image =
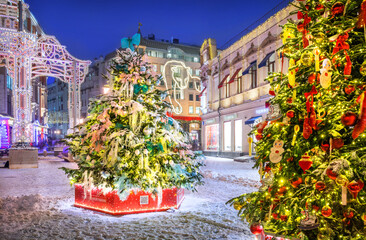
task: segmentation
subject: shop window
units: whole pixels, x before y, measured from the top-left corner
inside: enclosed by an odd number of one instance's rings
[[[235,151],[240,152],[242,152],[242,142],[243,138],[242,137],[243,133],[243,129],[242,120],[236,120],[235,123],[235,132],[234,130],[235,136]]]
[[[194,99],[193,94],[189,94],[189,101],[193,101]]]
[[[225,97],[228,98],[230,97],[230,84],[225,84]]]
[[[189,114],[193,114],[194,112],[194,107],[193,106],[189,106]]]
[[[193,87],[193,82],[189,82],[189,89],[193,89],[194,85]]]
[[[250,68],[251,82],[251,87],[252,89],[257,88],[257,66],[255,63],[251,69]]]
[[[205,134],[206,140],[205,146],[206,150],[217,151],[219,150],[219,125],[217,124],[213,124],[215,125],[210,125],[205,127],[205,131],[206,135]]]
[[[224,151],[231,151],[231,122],[224,122]]]

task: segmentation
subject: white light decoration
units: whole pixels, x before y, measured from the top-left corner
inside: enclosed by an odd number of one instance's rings
[[[162,75],[164,79],[164,83],[166,88],[170,94],[168,97],[171,104],[173,105],[172,96],[173,94],[173,99],[177,106],[173,106],[173,112],[177,114],[181,114],[183,110],[182,106],[177,98],[177,93],[184,94],[183,90],[188,88],[189,80],[193,80],[195,90],[200,93],[199,87],[200,81],[200,77],[192,76],[190,72],[190,67],[187,67],[184,62],[175,60],[171,60],[166,62],[163,68]],[[171,92],[169,92],[168,84],[167,82],[168,70],[170,70],[171,77],[172,79],[172,83]]]
[[[32,127],[31,123],[32,115],[31,96],[32,98],[32,79],[42,76],[49,76],[57,78],[65,82],[69,83],[69,126],[71,130],[80,119],[80,111],[81,107],[80,100],[80,85],[84,80],[91,61],[83,61],[73,57],[68,52],[65,47],[60,44],[55,37],[51,36],[43,35],[39,37],[35,34],[17,31],[14,29],[0,28],[0,60],[5,63],[10,75],[13,80],[13,107],[14,111],[13,142],[19,144],[31,142]]]
[[[107,94],[110,90],[110,88],[108,87],[103,87],[103,94]]]

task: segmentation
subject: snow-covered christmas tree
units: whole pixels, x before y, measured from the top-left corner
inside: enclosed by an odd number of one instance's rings
[[[165,114],[172,106],[164,100],[167,95],[165,91],[158,90],[155,86],[160,84],[161,76],[153,73],[151,65],[143,61],[142,56],[129,48],[117,52],[117,56],[113,61],[110,70],[109,85],[110,91],[106,94],[92,100],[89,105],[89,115],[84,123],[80,124],[76,132],[68,136],[68,144],[71,152],[75,158],[79,169],[63,169],[69,177],[72,184],[79,183],[86,189],[97,187],[106,191],[117,190],[120,199],[126,199],[130,192],[137,189],[158,195],[162,189],[179,188],[194,190],[197,185],[202,183],[202,176],[199,172],[201,165],[200,156],[190,150],[187,134],[183,131],[178,122]]]

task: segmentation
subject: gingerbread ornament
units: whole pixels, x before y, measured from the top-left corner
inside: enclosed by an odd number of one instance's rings
[[[277,163],[281,161],[283,152],[284,152],[284,147],[283,149],[284,142],[281,140],[275,140],[273,144],[273,146],[270,153],[269,158],[272,163]]]
[[[320,71],[321,74],[320,79],[320,84],[323,88],[327,89],[331,84],[331,80],[332,72],[328,71],[331,69],[331,61],[329,59],[325,59],[322,64],[322,69]]]

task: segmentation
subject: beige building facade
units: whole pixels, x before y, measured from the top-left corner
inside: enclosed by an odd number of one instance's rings
[[[264,103],[269,100],[269,83],[264,80],[271,72],[279,72],[282,67],[285,74],[288,66],[288,60],[283,58],[275,51],[283,44],[280,35],[282,28],[279,26],[285,24],[290,17],[289,13],[295,9],[291,5],[279,11],[253,30],[224,50],[217,50],[215,39],[206,39],[201,47],[201,79],[204,90],[201,97],[202,117],[202,135],[201,142],[205,155],[232,157],[247,155],[250,151],[254,152],[255,140],[254,136],[247,136],[254,126],[265,119],[268,111]],[[254,142],[250,143],[250,137]]]

